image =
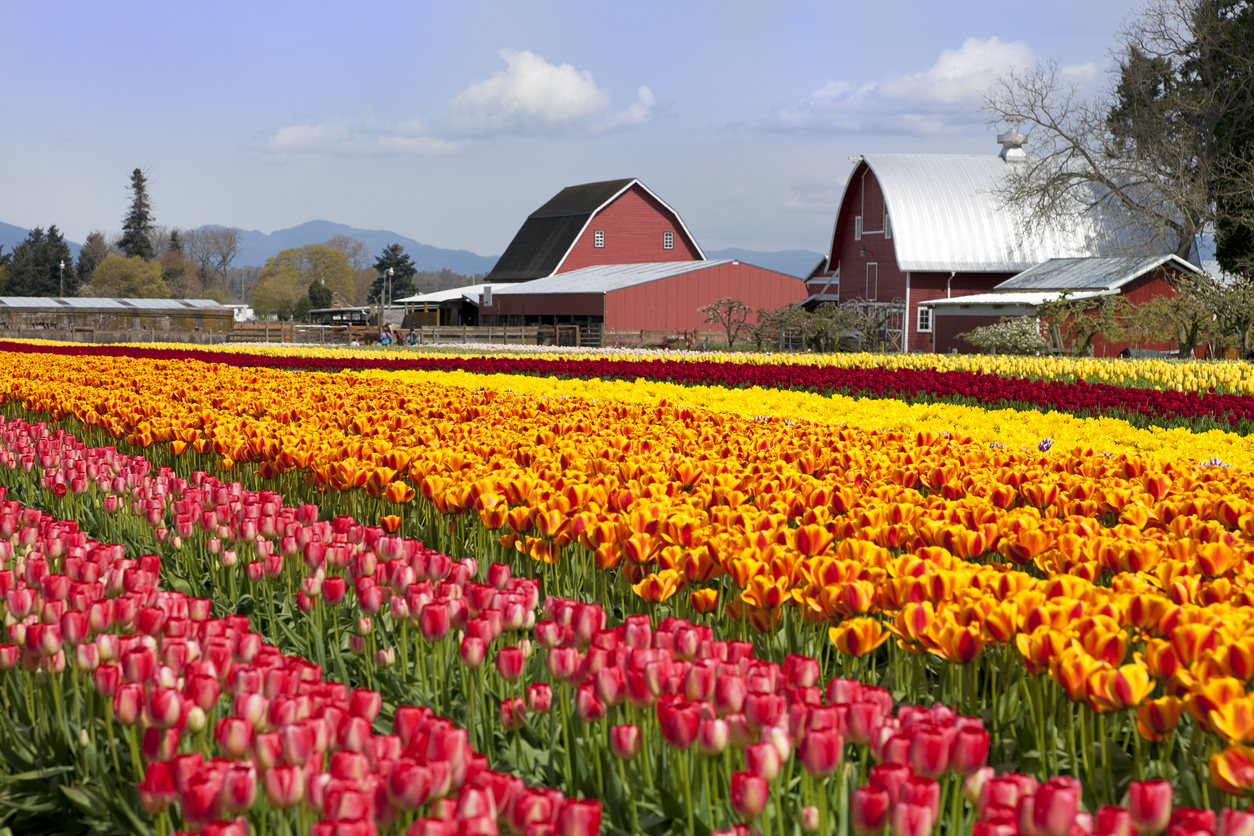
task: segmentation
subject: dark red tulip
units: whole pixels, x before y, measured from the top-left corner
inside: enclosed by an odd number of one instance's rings
[[[681,750],[688,749],[696,739],[700,720],[699,707],[693,704],[670,704],[658,703],[657,714],[663,738],[669,746]]]

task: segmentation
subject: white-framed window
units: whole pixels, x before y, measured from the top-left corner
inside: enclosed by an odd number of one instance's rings
[[[878,263],[868,263],[866,266],[866,288],[865,299],[868,301],[877,301],[878,269]]]
[[[861,215],[854,217],[854,240],[861,240],[863,229],[863,220]]]
[[[603,248],[605,245],[605,234],[604,230],[594,230],[594,247],[599,248]]]
[[[920,306],[917,310],[916,331],[920,333],[928,333],[932,332],[932,311],[929,307]]]
[[[663,234],[663,248],[669,250],[674,248],[674,233],[671,231],[665,231]]]
[[[892,236],[890,218],[886,211],[885,213],[884,218],[884,233],[885,239],[891,239]]]

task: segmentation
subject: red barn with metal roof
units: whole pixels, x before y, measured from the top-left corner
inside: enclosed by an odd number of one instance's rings
[[[905,314],[889,326],[888,343],[904,351],[934,351],[931,301],[991,291],[1000,283],[1051,258],[1098,256],[1098,243],[1105,240],[1094,219],[1087,217],[1054,228],[1026,223],[1026,212],[1001,204],[997,191],[1016,166],[1026,165],[1025,137],[1013,131],[998,137],[1000,155],[884,154],[859,156],[844,189],[827,256],[807,279],[811,302],[864,300],[876,305],[899,303]]]

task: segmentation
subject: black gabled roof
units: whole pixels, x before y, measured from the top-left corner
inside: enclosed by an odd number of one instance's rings
[[[575,241],[591,215],[607,201],[634,182],[633,178],[576,185],[565,188],[529,216],[493,268],[484,279],[484,283],[525,281],[551,275]]]

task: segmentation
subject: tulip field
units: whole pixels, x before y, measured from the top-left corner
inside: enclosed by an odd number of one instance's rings
[[[0,343],[0,830],[24,833],[345,835],[838,834],[842,836],[1254,836],[1254,524],[1254,377],[1247,366],[1010,358],[515,356]]]

